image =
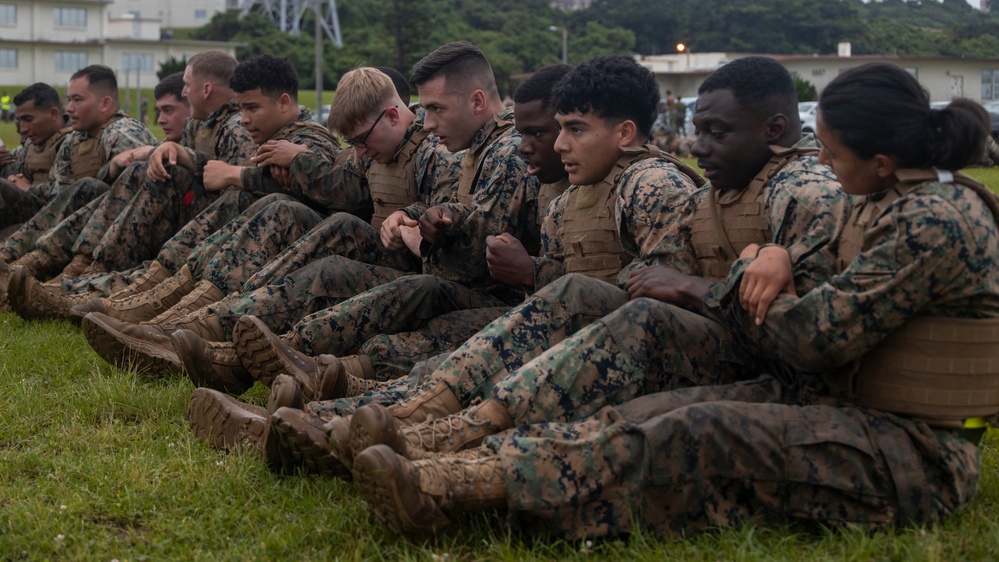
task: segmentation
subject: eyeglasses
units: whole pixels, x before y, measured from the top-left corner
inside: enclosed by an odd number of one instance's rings
[[[388,108],[384,109],[369,129],[360,138],[350,139],[346,139],[347,144],[354,147],[365,147],[368,138],[377,124],[385,114]]]

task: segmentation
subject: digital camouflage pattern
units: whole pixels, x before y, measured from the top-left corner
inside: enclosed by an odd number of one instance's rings
[[[800,297],[781,296],[758,329],[738,304],[737,289],[748,260],[737,261],[728,282],[716,286],[705,302],[730,329],[750,331],[747,340],[785,365],[780,379],[769,377],[736,385],[685,389],[642,397],[578,423],[528,425],[485,441],[502,458],[510,506],[515,516],[568,536],[596,536],[624,532],[640,526],[665,535],[738,524],[747,520],[802,519],[828,525],[855,523],[873,527],[931,523],[960,509],[976,493],[979,471],[979,451],[952,430],[934,429],[922,422],[838,401],[815,370],[848,369],[892,329],[914,316],[995,317],[999,314],[999,273],[991,265],[999,254],[995,219],[973,192],[959,185],[929,182],[891,202],[866,230],[862,251],[839,273]],[[863,198],[855,209],[853,219],[884,196],[884,192]]]
[[[108,177],[109,162],[120,153],[142,146],[156,144],[156,139],[146,127],[133,118],[121,117],[106,125],[97,141],[95,149],[99,151],[102,167],[95,178],[75,179],[71,157],[75,145],[90,140],[89,134],[74,131],[66,136],[59,149],[45,189],[51,194],[48,202],[19,229],[6,240],[0,255],[4,259],[9,262],[36,248],[35,243],[41,235],[109,189],[105,181],[113,179]]]
[[[180,143],[188,149],[196,168],[192,170],[179,166],[168,166],[171,178],[163,182],[155,182],[145,179],[135,194],[110,225],[92,225],[96,228],[86,234],[87,244],[91,246],[94,259],[108,271],[123,271],[136,266],[155,255],[165,243],[185,225],[221,197],[221,193],[208,193],[202,183],[203,169],[208,160],[218,160],[234,165],[248,165],[257,148],[243,127],[238,107],[232,101],[213,112],[205,121],[188,120]],[[211,134],[214,139],[215,152],[211,154],[193,151],[194,140],[198,135]]]
[[[454,221],[445,231],[443,240],[424,253],[424,273],[434,275],[472,287],[493,285],[486,263],[485,246],[487,236],[508,233],[518,239],[532,255],[537,255],[540,245],[539,210],[537,206],[539,185],[538,179],[527,173],[527,167],[519,153],[520,135],[512,126],[483,149],[494,124],[492,120],[477,132],[466,152],[478,154],[481,171],[471,193],[472,205],[459,203],[456,191],[453,199],[444,205],[453,215]],[[512,119],[512,110],[508,109],[494,117],[500,121]]]
[[[470,404],[475,397],[487,397],[494,382],[513,372],[528,360],[587,324],[613,311],[627,301],[627,293],[617,287],[579,275],[567,275],[543,288],[507,314],[487,326],[454,352],[428,380],[422,383],[412,376],[402,380],[383,395],[310,404],[309,409],[324,415],[350,413],[356,407],[372,399],[388,404],[401,400],[408,393],[435,386],[440,381],[447,382],[463,404]],[[643,265],[655,263],[681,268],[687,273],[696,273],[696,262],[680,217],[693,211],[692,194],[696,188],[692,180],[665,159],[649,158],[633,164],[618,179],[615,210],[622,247],[634,257],[633,263]],[[549,275],[561,273],[562,250],[559,223],[569,199],[568,190],[549,205],[543,222],[542,245],[546,255],[535,260],[535,280],[546,280]],[[295,332],[302,342],[316,349],[317,334],[327,341],[350,342],[349,337],[372,336],[353,332],[351,326],[363,314],[347,313],[307,325],[300,323]],[[339,349],[327,347],[322,353],[340,354],[353,352],[353,348]],[[411,282],[411,278],[397,280],[396,284]],[[454,306],[446,301],[432,306]],[[390,301],[377,306],[393,306]]]
[[[499,288],[499,294],[473,294],[463,285],[452,283],[444,288],[433,287],[439,280],[429,275],[421,276],[422,280],[398,286],[382,295],[375,293],[351,304],[339,305],[342,301],[405,275],[402,270],[360,263],[335,255],[315,261],[286,275],[277,285],[267,285],[250,292],[228,297],[209,310],[219,315],[227,334],[241,314],[255,314],[275,332],[284,333],[293,328],[286,320],[297,315],[292,322],[301,320],[294,328],[303,333],[322,333],[330,318],[338,316],[365,319],[355,326],[357,333],[371,334],[350,344],[355,349],[369,337],[388,332],[379,327],[381,321],[404,322],[393,310],[404,306],[422,307],[413,302],[420,291],[440,295],[463,308],[507,306],[523,297],[515,291]],[[498,137],[491,145],[483,148],[484,168],[474,192],[489,206],[489,213],[482,217],[476,210],[471,221],[488,226],[490,234],[498,234],[513,224],[524,224],[520,219],[503,216],[501,211],[523,213],[525,208],[536,213],[537,180],[526,175],[526,167],[517,150],[519,135],[514,132]],[[485,238],[474,243],[449,240],[434,253],[447,255],[474,249],[485,257]],[[315,347],[300,335],[297,339],[307,352],[325,349],[330,343],[317,340]],[[479,257],[468,254],[462,260],[449,258],[452,267],[466,267],[460,264]],[[439,174],[453,174],[452,159],[447,159]],[[475,137],[480,144],[488,127],[483,127]],[[434,198],[445,194],[435,185]],[[405,331],[414,330],[418,324],[406,324]],[[404,287],[413,292],[408,298],[401,292]],[[536,216],[528,224],[537,225]],[[425,264],[424,271],[434,268]],[[515,182],[505,185],[497,181]],[[323,310],[336,306],[331,312]],[[498,177],[487,176],[494,172]]]
[[[337,212],[325,220],[248,278],[243,290],[253,290],[279,281],[282,277],[310,263],[332,255],[338,255],[370,264],[410,272],[418,272],[420,267],[419,259],[409,253],[388,250],[381,244],[379,231],[356,216]],[[460,156],[447,151],[432,135],[424,139],[411,160],[418,192],[419,199],[403,209],[409,215],[418,217],[430,206],[442,203],[452,196],[460,169]],[[416,119],[406,133],[399,148],[404,148],[412,135],[422,127],[422,119]],[[366,163],[360,171],[367,172]],[[309,181],[321,181],[317,176]],[[353,156],[353,149],[347,151]]]

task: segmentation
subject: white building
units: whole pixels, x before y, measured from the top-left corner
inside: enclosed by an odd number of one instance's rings
[[[913,74],[928,91],[932,101],[947,101],[957,97],[965,97],[981,101],[999,100],[999,58],[962,58],[883,55],[866,55],[852,56],[849,43],[841,43],[837,55],[767,55],[778,61],[790,71],[813,84],[819,92],[842,71],[869,62],[888,62],[901,67]],[[707,75],[727,62],[751,55],[746,53],[692,53],[688,53],[642,57],[639,62],[653,71],[662,92],[670,90],[677,96],[687,97],[696,96],[696,91]]]
[[[196,28],[205,25],[217,13],[223,11],[227,8],[227,0],[113,0],[110,10],[110,19],[119,19],[129,16],[142,20],[159,20],[161,29],[166,30],[178,28]]]
[[[0,86],[22,86],[37,82],[45,82],[57,87],[64,86],[75,71],[90,64],[104,64],[117,71],[120,85],[151,87],[158,81],[156,74],[161,62],[171,57],[182,60],[207,49],[221,49],[234,54],[236,44],[222,42],[162,39],[160,19],[113,12],[114,0],[0,0]],[[163,0],[160,5],[194,4],[188,1]],[[200,0],[203,5],[215,4],[215,0]],[[128,4],[134,0],[118,0],[119,4]],[[135,0],[135,4],[143,4],[147,0]]]

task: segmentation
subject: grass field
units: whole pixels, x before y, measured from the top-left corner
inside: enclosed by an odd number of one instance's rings
[[[183,416],[193,386],[183,376],[154,380],[108,366],[92,352],[77,327],[65,322],[26,322],[11,314],[0,314],[0,507],[0,560],[435,560],[727,560],[794,561],[805,560],[990,561],[999,559],[999,431],[993,430],[985,441],[981,491],[968,509],[935,527],[871,533],[859,530],[808,532],[796,527],[758,528],[752,526],[708,533],[687,539],[662,541],[646,535],[592,543],[530,538],[508,532],[498,519],[486,516],[466,517],[435,539],[418,545],[402,541],[374,522],[350,483],[308,475],[281,476],[270,473],[259,458],[246,452],[228,454],[208,448],[194,439]],[[999,186],[999,170],[972,170],[973,175]],[[267,390],[256,386],[244,398],[263,404]]]
[[[64,322],[25,322],[12,314],[0,314],[0,497],[0,558],[7,560],[317,560],[337,559],[490,560],[620,559],[637,560],[938,560],[999,560],[999,482],[996,461],[999,432],[993,432],[985,446],[982,491],[965,512],[934,528],[872,533],[854,530],[811,533],[792,528],[763,529],[750,527],[709,533],[686,540],[660,541],[646,535],[593,544],[529,538],[508,534],[498,520],[484,516],[468,517],[436,539],[416,546],[397,538],[373,521],[349,483],[307,475],[278,476],[269,472],[261,460],[248,453],[227,454],[209,448],[194,439],[183,416],[193,386],[181,376],[155,381],[110,367],[93,354],[77,327]],[[265,389],[255,387],[247,398],[262,403]]]

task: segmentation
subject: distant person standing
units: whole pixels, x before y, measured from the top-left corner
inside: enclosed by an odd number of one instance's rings
[[[2,110],[2,116],[0,116],[4,122],[9,122],[11,119],[11,97],[7,91],[4,91],[0,99],[0,110]]]
[[[679,137],[685,136],[686,105],[679,98],[672,100],[669,104],[669,130],[671,135]]]

